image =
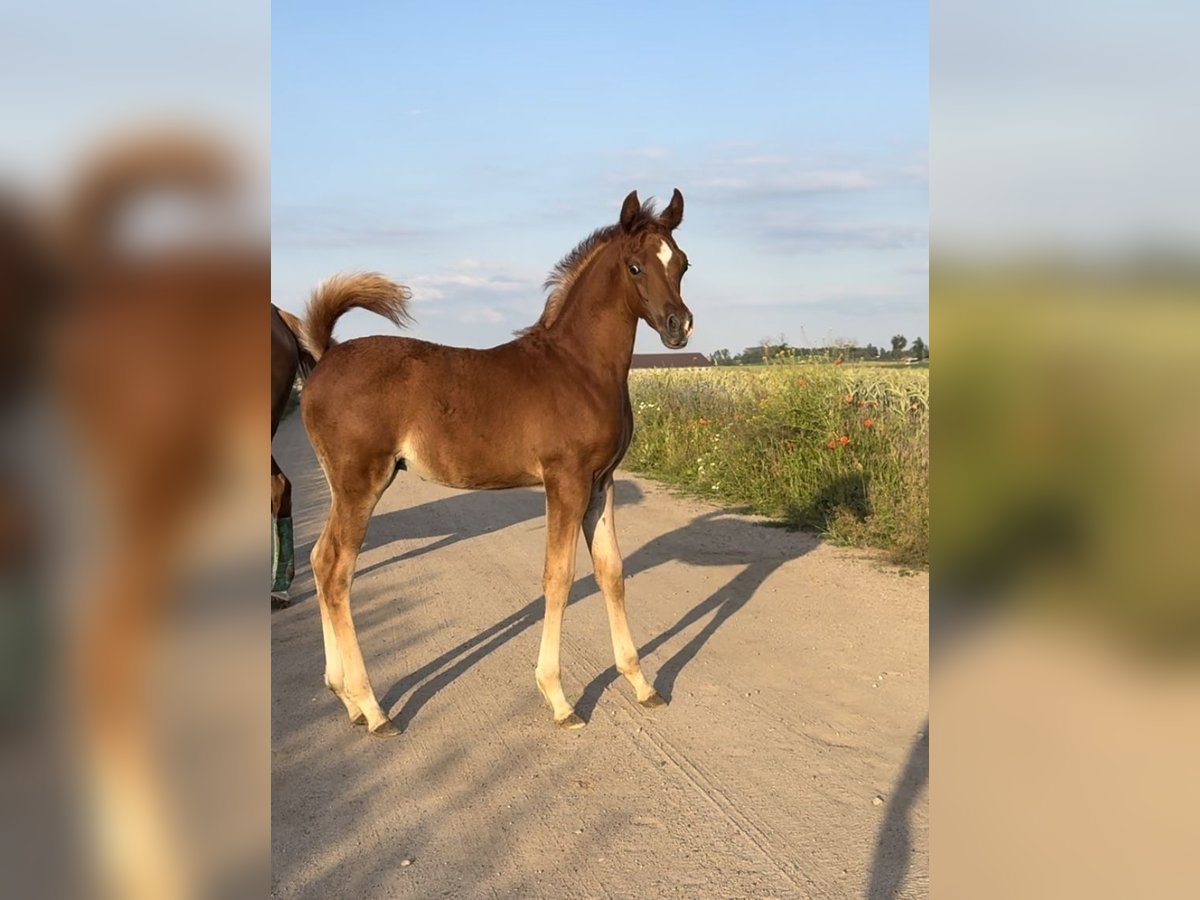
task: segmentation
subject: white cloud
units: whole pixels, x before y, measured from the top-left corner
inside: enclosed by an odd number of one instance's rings
[[[408,280],[409,285],[413,288],[416,298],[430,300],[480,293],[495,294],[509,294],[538,290],[538,282],[504,273],[486,274],[472,274],[468,272],[442,272],[415,275]]]

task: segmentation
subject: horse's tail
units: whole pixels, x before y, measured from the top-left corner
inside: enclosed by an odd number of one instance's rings
[[[377,273],[337,274],[325,280],[314,290],[306,310],[300,336],[302,347],[318,362],[333,343],[332,332],[337,319],[352,308],[365,309],[387,318],[401,328],[413,321],[407,307],[412,293],[406,286],[396,283]]]
[[[161,189],[183,190],[198,197],[218,196],[234,188],[239,176],[236,160],[228,149],[205,137],[192,132],[162,131],[128,137],[100,150],[85,166],[67,202],[63,224],[67,248],[75,264],[86,266],[101,261],[110,255],[117,217],[125,207],[140,196]]]
[[[292,333],[297,345],[299,360],[299,374],[302,379],[306,379],[316,364],[316,359],[306,346],[304,323],[299,317],[288,311],[275,307],[277,312],[284,323]]]

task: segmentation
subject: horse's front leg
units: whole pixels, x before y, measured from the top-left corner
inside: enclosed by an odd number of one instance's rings
[[[574,578],[576,550],[582,519],[588,505],[591,481],[586,474],[572,473],[568,476],[546,477],[547,541],[544,575],[545,617],[535,677],[540,691],[552,708],[556,723],[566,728],[578,728],[585,725],[564,697],[560,675],[560,646],[563,615]]]
[[[596,579],[605,599],[617,669],[634,687],[638,702],[645,707],[663,706],[665,702],[644,677],[626,617],[625,590],[622,559],[617,541],[614,516],[614,485],[610,475],[594,488],[590,504],[583,522],[583,531],[593,562]]]

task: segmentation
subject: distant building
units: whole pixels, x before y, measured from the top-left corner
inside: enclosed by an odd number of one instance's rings
[[[676,352],[674,353],[640,354],[633,354],[630,368],[637,369],[662,368],[689,368],[708,367],[712,366],[711,361],[702,354],[697,352],[683,353]]]

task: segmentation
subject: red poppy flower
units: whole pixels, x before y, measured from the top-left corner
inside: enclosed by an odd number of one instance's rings
[[[838,438],[839,443],[844,446],[850,443],[850,437],[846,435],[843,435]]]
[[[873,426],[875,422],[873,418],[868,418],[863,421],[864,426],[869,428]]]

